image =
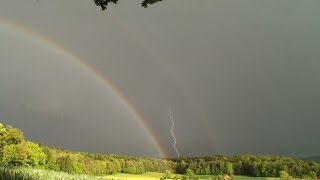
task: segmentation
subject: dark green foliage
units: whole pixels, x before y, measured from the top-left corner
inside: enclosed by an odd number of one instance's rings
[[[320,164],[315,162],[288,157],[278,156],[259,156],[253,155],[231,156],[221,156],[221,155],[206,157],[183,157],[170,159],[142,158],[114,155],[94,154],[68,151],[46,147],[32,142],[26,142],[22,132],[18,129],[8,126],[3,126],[0,122],[0,169],[2,165],[11,166],[25,166],[58,171],[62,171],[74,174],[79,174],[100,175],[113,174],[122,172],[132,174],[140,174],[151,171],[165,173],[163,178],[182,179],[198,179],[197,175],[218,175],[217,178],[227,176],[240,175],[260,177],[281,177],[281,179],[301,178],[306,179],[315,179],[320,176]],[[20,176],[14,174],[19,171],[12,171],[11,175]],[[171,172],[179,175],[172,176]],[[3,171],[8,170],[5,167]]]
[[[4,146],[3,151],[3,155],[1,161],[2,164],[9,165],[19,166],[23,166],[27,165],[28,159],[28,151],[26,145],[23,143],[19,143],[21,144],[12,144]]]
[[[123,172],[125,173],[132,174],[136,174],[136,166],[134,161],[126,161],[125,166],[124,164]]]
[[[193,171],[194,170],[188,169],[187,168],[186,173],[185,179],[195,180],[199,179]]]
[[[14,128],[11,126],[3,126],[0,122],[0,160],[1,164],[10,165],[23,166],[27,165],[28,159],[28,150],[25,142],[24,139],[23,133],[18,129]]]
[[[293,179],[292,176],[289,175],[288,172],[284,171],[280,171],[279,174],[280,179],[283,180],[288,180]]]
[[[161,1],[163,0],[144,0],[142,3],[142,7],[146,8],[146,6],[147,8],[149,4],[153,4]]]
[[[45,165],[46,161],[46,155],[44,151],[40,146],[41,145],[31,142],[27,141],[29,142],[26,142],[27,154],[27,156],[28,162],[26,163],[33,167],[40,167]]]
[[[167,170],[166,170],[163,176],[163,179],[171,179],[172,178],[172,174],[171,171]]]
[[[102,10],[106,10],[109,3],[112,3],[117,4],[118,2],[118,0],[94,0],[94,3],[98,6],[100,6]],[[148,7],[149,4],[153,4],[158,2],[163,0],[144,0],[141,4],[143,5],[141,6],[145,8]]]
[[[176,172],[183,173],[189,168],[199,175],[203,175],[209,172],[213,175],[220,175],[227,174],[232,176],[233,174],[238,175],[250,176],[259,177],[280,177],[280,171],[284,171],[288,173],[289,177],[301,178],[304,177],[319,177],[320,173],[320,164],[310,161],[304,161],[300,159],[288,157],[278,156],[258,156],[254,155],[232,156],[222,156],[218,156],[204,157],[200,158],[196,157],[188,157],[176,159],[170,159],[176,163]]]
[[[223,176],[222,175],[218,175],[216,179],[219,180],[224,180]]]
[[[103,11],[104,10],[107,9],[108,4],[111,3],[117,4],[118,0],[94,0],[94,2],[96,5],[101,7]]]
[[[24,137],[22,132],[18,129],[12,127],[12,126],[8,126],[4,129],[6,129],[5,134],[3,137],[3,142],[5,142],[5,144],[14,144],[16,145],[22,143],[24,141]]]

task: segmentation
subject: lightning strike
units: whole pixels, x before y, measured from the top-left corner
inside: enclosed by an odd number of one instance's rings
[[[173,118],[171,109],[169,109],[169,115],[172,122],[172,126],[171,131],[174,142],[174,148],[178,156],[179,159],[180,155],[178,149],[176,148],[176,144],[177,142],[173,131],[174,129],[174,124],[175,126],[174,121],[174,119]]]

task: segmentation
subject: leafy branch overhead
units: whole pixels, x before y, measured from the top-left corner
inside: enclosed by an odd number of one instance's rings
[[[109,3],[112,3],[117,4],[118,2],[118,0],[94,0],[94,1],[96,5],[101,7],[103,9],[101,10],[106,10]],[[148,7],[149,4],[153,4],[161,1],[163,0],[144,0],[141,4],[144,8]]]

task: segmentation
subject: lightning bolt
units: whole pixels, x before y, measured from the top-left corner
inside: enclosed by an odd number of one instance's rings
[[[172,111],[170,107],[169,110],[169,115],[172,122],[172,126],[171,130],[172,136],[174,140],[174,148],[178,156],[179,159],[180,155],[178,149],[176,148],[176,144],[177,142],[173,131],[174,129],[174,124],[175,126],[174,121],[172,114]]]

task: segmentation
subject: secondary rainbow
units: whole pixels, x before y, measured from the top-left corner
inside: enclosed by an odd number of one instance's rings
[[[144,130],[146,134],[150,139],[155,147],[159,156],[164,157],[168,157],[165,151],[148,125],[146,121],[143,117],[134,107],[128,98],[114,85],[106,78],[101,75],[97,71],[84,61],[83,62],[82,58],[71,52],[62,46],[56,43],[52,40],[38,33],[32,31],[11,21],[4,19],[0,18],[0,26],[2,25],[7,27],[17,32],[33,38],[39,41],[47,46],[52,49],[56,51],[71,61],[77,63],[88,73],[95,79],[102,83],[104,87],[112,93],[121,103],[133,117],[137,120]]]

